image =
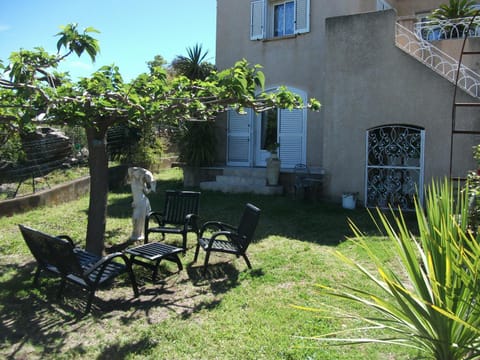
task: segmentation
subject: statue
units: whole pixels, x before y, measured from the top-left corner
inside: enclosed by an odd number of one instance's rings
[[[151,210],[150,203],[147,194],[156,191],[156,183],[153,178],[153,174],[148,170],[138,167],[130,167],[128,170],[128,179],[131,187],[133,198],[132,206],[133,210],[132,221],[133,229],[130,240],[142,240],[144,237],[144,226],[146,217]]]

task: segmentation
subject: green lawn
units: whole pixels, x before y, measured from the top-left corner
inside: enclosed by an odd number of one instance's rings
[[[161,280],[154,284],[148,281],[148,273],[137,267],[135,272],[141,285],[139,298],[133,299],[127,278],[121,278],[110,288],[98,292],[90,316],[80,317],[87,296],[76,287],[68,286],[60,302],[56,297],[57,281],[43,276],[40,288],[32,287],[32,280],[35,264],[19,232],[17,224],[24,224],[52,234],[68,234],[81,243],[85,235],[88,197],[52,208],[41,208],[24,214],[0,218],[0,318],[0,357],[15,359],[53,358],[114,359],[407,359],[416,356],[400,348],[378,345],[330,346],[301,338],[335,331],[351,325],[347,320],[338,318],[321,318],[312,313],[295,309],[290,305],[348,307],[352,305],[319,294],[314,287],[318,283],[334,286],[337,282],[358,285],[363,280],[334,257],[332,251],[339,250],[357,259],[366,258],[365,253],[345,239],[351,234],[347,222],[348,216],[363,230],[372,236],[369,240],[386,261],[395,261],[388,243],[379,236],[366,210],[346,210],[337,204],[296,200],[288,196],[235,195],[210,192],[203,192],[201,196],[200,213],[202,220],[217,219],[236,224],[246,202],[251,202],[262,209],[261,220],[248,254],[254,269],[249,270],[243,260],[228,256],[213,255],[207,278],[201,276],[202,253],[197,264],[192,263],[194,239],[188,240],[190,249],[182,259],[185,269],[178,274],[175,264],[166,262],[161,269]],[[107,226],[108,245],[124,243],[131,233],[131,197],[129,187],[110,193]],[[155,175],[159,180],[157,193],[149,195],[153,209],[161,209],[163,189],[181,188],[181,171],[173,169]],[[179,244],[181,239],[169,236],[166,241]]]

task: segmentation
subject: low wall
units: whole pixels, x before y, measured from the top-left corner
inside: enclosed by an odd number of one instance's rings
[[[30,210],[39,206],[52,205],[60,204],[66,202],[76,199],[84,194],[88,193],[90,186],[90,177],[87,176],[82,178],[44,190],[28,195],[3,201],[0,202],[0,216],[10,216],[16,213],[21,213]]]
[[[43,190],[29,195],[3,201],[0,201],[0,216],[11,216],[15,213],[21,213],[40,206],[49,206],[63,203],[74,200],[88,193],[90,188],[90,177],[86,176],[67,183],[55,186],[50,189]],[[127,171],[127,166],[117,166],[109,169],[109,187],[112,188],[125,184],[125,179]]]

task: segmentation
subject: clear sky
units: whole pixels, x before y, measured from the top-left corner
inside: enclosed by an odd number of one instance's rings
[[[59,26],[77,22],[79,31],[91,26],[100,31],[100,34],[91,34],[99,40],[101,52],[93,65],[88,55],[80,57],[72,56],[62,66],[61,71],[69,71],[72,77],[87,76],[103,65],[115,64],[119,67],[124,80],[128,81],[147,70],[146,62],[152,60],[155,55],[161,55],[169,62],[177,55],[186,55],[186,48],[200,43],[204,50],[208,50],[208,62],[215,62],[215,44],[216,0],[33,0],[0,0],[0,58],[6,65],[10,53],[21,48],[30,50],[37,46],[42,47],[51,53],[55,53],[58,37],[53,36],[61,30]]]

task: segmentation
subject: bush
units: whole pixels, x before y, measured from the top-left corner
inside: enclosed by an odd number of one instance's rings
[[[109,155],[111,160],[118,161],[125,164],[147,168],[151,169],[156,167],[164,151],[164,144],[159,134],[151,124],[142,129],[123,126],[119,126],[109,129],[107,138]]]
[[[20,162],[25,159],[25,153],[23,149],[20,137],[18,133],[10,136],[6,142],[0,148],[0,160],[7,162],[15,163]]]
[[[366,244],[364,236],[353,223],[352,228],[357,237],[354,241],[365,248],[378,273],[369,270],[361,264],[338,253],[340,259],[364,275],[363,279],[376,285],[378,292],[374,293],[363,289],[338,286],[334,288],[319,286],[325,294],[345,299],[374,311],[373,317],[352,313],[336,315],[363,321],[362,326],[351,329],[354,334],[345,339],[345,330],[316,338],[325,341],[352,343],[385,343],[401,345],[418,349],[425,357],[440,360],[480,359],[480,305],[478,301],[480,264],[480,245],[468,224],[468,191],[458,191],[455,199],[452,184],[446,181],[441,184],[432,184],[427,190],[425,211],[420,203],[416,201],[416,211],[419,235],[415,236],[407,226],[401,213],[392,213],[394,221],[389,221],[384,213],[377,211],[380,223],[398,256],[399,264],[384,264]],[[331,317],[333,309],[326,308]]]
[[[176,136],[175,140],[178,145],[179,155],[179,160],[183,162],[187,165],[196,167],[212,165],[215,159],[217,143],[213,123],[208,121],[203,122],[197,121],[186,122],[186,124],[180,128]]]

